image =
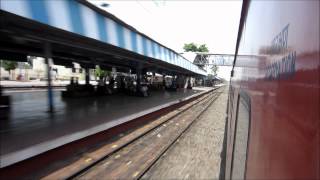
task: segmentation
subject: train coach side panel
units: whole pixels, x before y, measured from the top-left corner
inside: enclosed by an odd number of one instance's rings
[[[264,178],[268,179],[281,178],[294,178],[313,179],[320,178],[320,152],[319,148],[320,140],[320,119],[319,115],[320,107],[320,75],[319,20],[319,1],[250,1],[248,13],[243,30],[232,81],[232,87],[237,88],[239,92],[245,92],[249,97],[251,103],[250,107],[251,123],[249,130],[249,145],[247,150],[246,169],[245,177],[251,179]],[[229,147],[228,156],[232,154]]]

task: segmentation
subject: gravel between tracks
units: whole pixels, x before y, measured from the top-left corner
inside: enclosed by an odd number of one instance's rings
[[[168,150],[163,157],[161,157],[158,161],[142,178],[151,179],[219,179],[221,157],[220,155],[222,150],[225,126],[225,122],[227,101],[227,92],[228,88],[224,87],[221,91],[224,91],[215,102],[209,107],[183,136],[179,140],[175,145]]]

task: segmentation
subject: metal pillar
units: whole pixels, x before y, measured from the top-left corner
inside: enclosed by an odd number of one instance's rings
[[[116,82],[117,74],[117,68],[116,67],[112,67],[111,78],[110,77],[111,81],[110,79],[109,83],[112,82],[112,88],[114,88],[114,89],[119,87],[118,83],[116,86],[115,80]]]
[[[163,76],[163,88],[166,88],[165,75],[166,74],[161,75]]]
[[[87,68],[83,69],[85,70],[86,79],[85,77],[86,81],[86,85],[89,85],[90,83],[90,75],[89,68],[85,67]]]
[[[1,81],[2,79],[1,75],[2,69],[1,70],[2,66],[2,60],[0,60],[0,99],[2,95]]]
[[[188,84],[189,78],[186,76],[184,76],[183,79],[183,87],[185,90],[188,86]]]
[[[188,89],[192,89],[193,85],[192,81],[192,77],[190,76],[189,75],[187,83],[187,87]]]
[[[178,75],[177,74],[175,78],[176,84],[177,89],[181,89],[180,88],[184,86],[180,84],[182,84],[184,83],[180,81],[184,81],[182,80],[182,76],[183,75],[179,74]]]
[[[152,72],[152,77],[150,82],[153,86],[155,77],[155,72]]]
[[[136,69],[136,74],[137,78],[136,82],[137,82],[136,88],[136,92],[140,92],[141,84],[141,69],[139,65]]]
[[[205,79],[205,77],[202,78],[203,84],[203,86],[206,86]]]
[[[0,60],[0,90],[1,88],[1,82],[2,78],[1,75],[2,69],[1,71],[2,65],[2,60]],[[0,91],[0,97],[1,95],[1,89]]]
[[[53,95],[51,81],[51,69],[50,60],[52,57],[51,51],[51,47],[50,43],[46,42],[45,43],[44,51],[45,57],[45,61],[47,65],[47,75],[48,81],[47,79],[48,91],[48,112],[52,113],[54,110],[54,106]]]

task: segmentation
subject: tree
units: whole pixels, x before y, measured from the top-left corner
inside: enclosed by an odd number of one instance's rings
[[[18,63],[14,61],[10,61],[4,60],[3,62],[3,66],[6,71],[10,71],[16,69],[18,65]]]
[[[199,47],[197,44],[193,43],[187,43],[186,45],[185,43],[183,49],[187,52],[209,52],[208,48],[207,48],[206,44],[199,45]],[[193,63],[197,65],[199,68],[203,69],[206,65],[208,62],[208,55],[201,55],[201,57],[199,57],[197,56]]]
[[[97,66],[95,70],[95,75],[96,79],[97,77],[101,78],[105,76],[106,72],[103,70],[98,66]]]
[[[183,48],[185,51],[186,52],[209,52],[208,47],[207,48],[206,44],[202,44],[198,46],[197,44],[193,43],[186,43]],[[196,57],[196,58],[193,63],[197,65],[200,68],[204,69],[204,68],[208,63],[208,55],[203,54],[201,57]],[[211,73],[213,74],[214,78],[217,74],[218,67],[215,65],[214,65],[209,69],[211,69]]]
[[[96,66],[95,73],[96,80],[98,76],[99,78],[99,82],[102,86],[102,84],[104,85],[106,81],[108,75],[109,77],[111,74],[111,72],[109,71],[103,70],[98,66]]]
[[[198,48],[198,52],[209,52],[209,51],[206,45],[204,44],[200,45]]]
[[[199,46],[197,44],[193,43],[186,43],[188,44],[184,44],[183,50],[184,48],[185,52],[209,52],[208,48],[207,48],[206,44],[203,44]]]
[[[189,44],[184,44],[184,45],[183,49],[187,52],[197,52],[198,50],[198,48],[196,44],[192,43],[187,43]]]
[[[3,66],[6,71],[8,71],[11,77],[13,76],[12,70],[15,70],[17,68],[18,64],[17,62],[13,61],[4,60],[3,62]],[[12,79],[14,79],[13,77]]]

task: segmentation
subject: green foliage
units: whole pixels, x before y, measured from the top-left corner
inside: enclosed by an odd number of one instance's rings
[[[208,47],[204,44],[198,46],[197,44],[193,43],[187,43],[186,45],[185,43],[183,49],[187,52],[209,52]],[[193,62],[197,64],[197,66],[203,69],[204,69],[206,65],[208,62],[208,55],[202,55],[204,62]],[[213,65],[210,69],[212,74],[208,74],[214,77],[217,75],[218,67],[215,65]]]
[[[18,63],[14,61],[10,61],[4,60],[2,62],[2,66],[3,66],[5,70],[10,72],[12,70],[16,69],[18,65]]]
[[[198,46],[197,44],[193,43],[187,43],[186,45],[185,43],[183,49],[187,52],[209,52],[208,47],[204,44]],[[201,59],[196,59],[194,62],[199,68],[204,69],[204,68],[208,62],[208,56],[203,54]]]
[[[95,76],[101,78],[106,77],[104,76],[108,76],[112,73],[110,71],[102,70],[98,65],[95,70]]]
[[[189,44],[184,44],[184,45],[183,49],[187,52],[197,52],[198,49],[196,44],[192,43],[187,43]]]
[[[206,45],[204,44],[200,45],[198,48],[198,52],[209,52],[209,51]]]
[[[186,45],[185,43],[183,49],[187,52],[209,52],[208,48],[207,48],[206,44],[203,44],[199,46],[197,44],[193,43],[187,43]]]

